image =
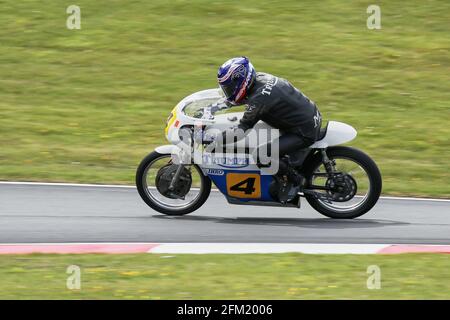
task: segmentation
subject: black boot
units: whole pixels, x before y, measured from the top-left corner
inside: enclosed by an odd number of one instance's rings
[[[280,161],[279,169],[276,178],[277,176],[278,185],[277,183],[279,189],[276,193],[279,201],[284,204],[288,202],[292,201],[298,198],[298,193],[302,190],[303,186],[303,182],[304,178],[299,174],[296,169],[289,165],[289,160],[285,158]]]
[[[293,183],[296,186],[303,187],[304,177],[298,173],[296,169],[292,167],[288,167],[286,174],[287,177],[289,181]]]
[[[291,183],[297,186],[298,186],[302,187],[304,179],[302,175],[299,174],[295,168],[291,165],[290,166],[290,161],[288,156],[285,156],[280,160],[279,165],[278,176],[283,177],[281,176],[286,176]]]
[[[282,176],[284,177],[279,177],[279,180],[277,194],[278,201],[284,204],[288,202],[293,200],[296,196],[298,192],[298,187],[296,187],[293,183],[288,180],[287,176]]]

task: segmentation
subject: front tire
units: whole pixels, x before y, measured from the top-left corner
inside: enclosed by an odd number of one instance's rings
[[[368,155],[357,149],[349,147],[341,147],[331,147],[326,150],[328,156],[330,160],[337,159],[346,159],[355,163],[366,172],[369,182],[368,193],[363,199],[361,203],[353,208],[351,207],[347,210],[334,207],[319,199],[311,195],[305,195],[308,202],[315,210],[328,217],[336,219],[352,219],[360,216],[368,212],[376,203],[380,197],[382,186],[382,180],[380,172],[376,164]],[[314,174],[322,164],[322,157],[320,152],[317,152],[312,158],[305,167],[304,173],[307,183],[307,187],[313,184]]]
[[[155,151],[147,155],[141,162],[137,169],[136,176],[136,186],[139,194],[146,204],[155,210],[166,215],[177,216],[189,214],[202,206],[208,198],[211,190],[211,180],[201,172],[200,168],[196,165],[190,165],[198,172],[200,186],[199,189],[199,193],[191,202],[186,205],[178,205],[174,199],[167,199],[168,203],[172,202],[172,204],[164,204],[164,202],[160,201],[153,196],[147,181],[150,167],[156,162],[165,158],[170,158],[170,155],[166,154],[161,154]],[[150,177],[151,181],[155,177]]]

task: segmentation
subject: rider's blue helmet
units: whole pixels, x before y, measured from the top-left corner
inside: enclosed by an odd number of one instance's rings
[[[236,105],[243,100],[253,84],[256,77],[256,73],[252,65],[247,57],[236,57],[238,58],[233,58],[225,62],[218,70],[218,82],[224,93],[228,102]]]

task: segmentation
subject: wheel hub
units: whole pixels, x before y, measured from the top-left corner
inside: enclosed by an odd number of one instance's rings
[[[178,181],[172,190],[170,189],[170,185],[173,178],[177,170],[178,166],[173,164],[167,164],[159,169],[155,179],[155,185],[159,193],[166,197],[173,199],[183,199],[190,190],[192,183],[192,178],[190,170],[185,167],[184,166],[179,177]]]
[[[357,184],[355,180],[351,175],[347,174],[340,174],[331,178],[327,178],[326,185],[329,189],[327,192],[330,197],[336,202],[345,202],[350,200],[356,195],[357,191]]]

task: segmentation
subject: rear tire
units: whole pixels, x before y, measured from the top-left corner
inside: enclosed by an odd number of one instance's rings
[[[352,160],[362,167],[367,173],[370,183],[370,188],[368,196],[361,205],[351,211],[345,212],[340,212],[329,208],[323,205],[321,201],[311,195],[305,195],[308,202],[315,210],[328,217],[336,219],[352,219],[360,216],[368,212],[376,203],[380,197],[382,186],[382,180],[380,172],[376,164],[368,155],[357,149],[349,147],[331,147],[326,150],[327,154],[330,159],[342,157]],[[312,179],[314,171],[322,164],[322,157],[320,153],[316,153],[305,167],[304,173],[307,182],[307,186],[312,184]]]
[[[211,180],[206,176],[200,173],[202,187],[200,192],[201,192],[197,199],[191,204],[187,207],[181,208],[167,208],[160,205],[152,199],[149,196],[146,190],[146,177],[147,167],[159,158],[167,157],[167,154],[161,154],[155,151],[147,155],[141,162],[137,169],[136,176],[136,186],[139,194],[146,204],[155,210],[161,213],[168,215],[175,216],[179,216],[188,214],[196,210],[202,206],[208,198],[211,190]],[[192,165],[195,166],[201,173],[201,171],[196,165]]]

